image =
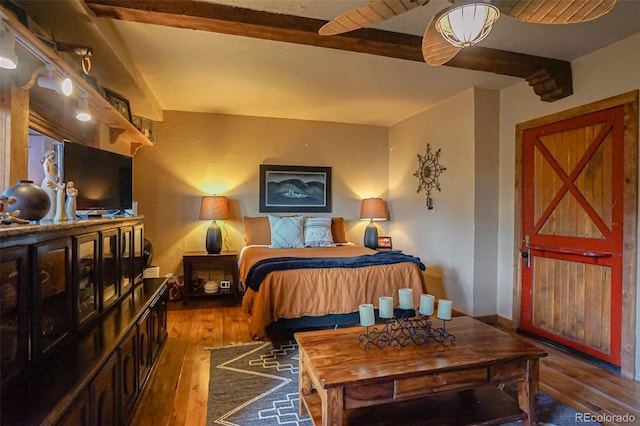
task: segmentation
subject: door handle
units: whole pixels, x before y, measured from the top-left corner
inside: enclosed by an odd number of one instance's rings
[[[529,268],[530,268],[530,261],[531,263],[530,254],[530,250],[527,248],[525,251],[521,252],[521,255],[524,260],[524,267]]]

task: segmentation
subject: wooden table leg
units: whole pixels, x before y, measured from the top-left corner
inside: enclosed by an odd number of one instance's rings
[[[304,396],[311,393],[312,386],[311,385],[311,381],[307,371],[306,370],[306,354],[301,347],[299,350],[299,411],[300,415],[307,414],[307,410],[304,401]]]
[[[322,426],[342,426],[343,422],[344,408],[344,388],[340,387],[327,389],[326,388],[325,397],[322,401]]]
[[[527,361],[526,380],[518,382],[518,397],[519,407],[528,415],[527,419],[522,421],[523,426],[536,426],[536,409],[538,397],[539,377],[539,360],[536,358]]]

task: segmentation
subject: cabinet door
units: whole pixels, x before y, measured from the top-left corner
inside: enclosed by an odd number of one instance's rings
[[[98,282],[97,278],[98,268],[98,258],[99,240],[97,232],[74,237],[73,252],[73,268],[74,272],[73,285],[75,296],[76,315],[77,323],[79,328],[88,323],[93,318],[97,316],[98,310]]]
[[[94,379],[91,386],[92,404],[92,411],[93,425],[101,426],[118,425],[118,409],[117,400],[118,392],[117,355],[114,353],[107,363],[101,370]]]
[[[28,305],[28,253],[26,245],[0,250],[0,358],[0,373],[2,385],[6,383],[27,364],[28,356]]]
[[[73,403],[70,409],[65,414],[61,420],[57,422],[57,426],[93,426],[90,417],[90,400],[89,393],[86,389]]]
[[[128,424],[128,419],[135,404],[138,392],[137,360],[135,346],[135,341],[137,331],[134,327],[119,346],[118,351],[119,368],[120,390],[120,411],[122,416],[121,423]]]
[[[139,382],[139,388],[142,389],[150,371],[151,359],[151,349],[150,326],[150,312],[148,309],[138,322],[137,326],[138,332],[138,360]]]
[[[100,248],[100,306],[100,310],[104,311],[114,304],[119,296],[119,280],[118,276],[119,254],[119,237],[117,229],[100,232],[102,242]]]
[[[132,227],[122,227],[120,230],[120,244],[121,242],[120,251],[121,256],[120,259],[120,282],[121,296],[131,290],[133,283],[133,257],[132,253],[133,247],[133,231]]]
[[[44,243],[34,245],[34,266],[31,272],[32,296],[32,335],[34,346],[34,359],[42,356],[61,344],[71,336],[72,328],[72,316],[73,300],[71,288],[71,238],[62,238]]]

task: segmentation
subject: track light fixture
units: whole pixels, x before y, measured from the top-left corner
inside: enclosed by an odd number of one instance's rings
[[[56,91],[57,93],[62,94],[66,96],[70,96],[73,91],[73,85],[71,79],[67,77],[63,79],[59,76],[55,75],[50,67],[46,67],[48,68],[48,76],[39,76],[37,80],[38,86],[44,88]]]
[[[92,118],[91,113],[88,107],[88,98],[84,96],[80,98],[78,108],[76,112],[76,119],[83,122],[90,121]]]
[[[15,51],[15,46],[16,40],[14,35],[8,30],[4,28],[0,28],[0,68],[9,69],[17,69],[18,59],[17,55]]]

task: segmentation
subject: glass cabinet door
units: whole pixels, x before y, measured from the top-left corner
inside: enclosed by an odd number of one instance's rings
[[[133,234],[132,227],[124,227],[120,229],[121,254],[120,269],[120,282],[121,296],[131,290],[133,282],[133,258],[132,254]]]
[[[27,260],[27,249],[25,245],[19,247],[0,250],[0,369],[0,375],[2,383],[6,383],[9,379],[19,372],[26,363],[28,358],[28,352],[27,306],[28,300],[26,296],[28,283]]]
[[[71,238],[63,238],[46,243],[35,245],[36,256],[32,273],[34,308],[35,313],[32,331],[35,343],[35,357],[45,354],[68,337],[72,330],[72,295],[70,283],[71,259]]]
[[[103,311],[107,309],[115,303],[119,296],[118,288],[119,280],[118,276],[119,248],[119,235],[117,229],[101,232],[100,270],[100,310]]]
[[[133,229],[133,274],[134,284],[142,283],[142,277],[143,271],[146,265],[146,260],[144,256],[144,225],[136,225]]]
[[[76,290],[76,305],[77,321],[79,326],[86,322],[98,313],[97,279],[98,263],[98,233],[91,233],[83,235],[74,238],[74,287]]]

